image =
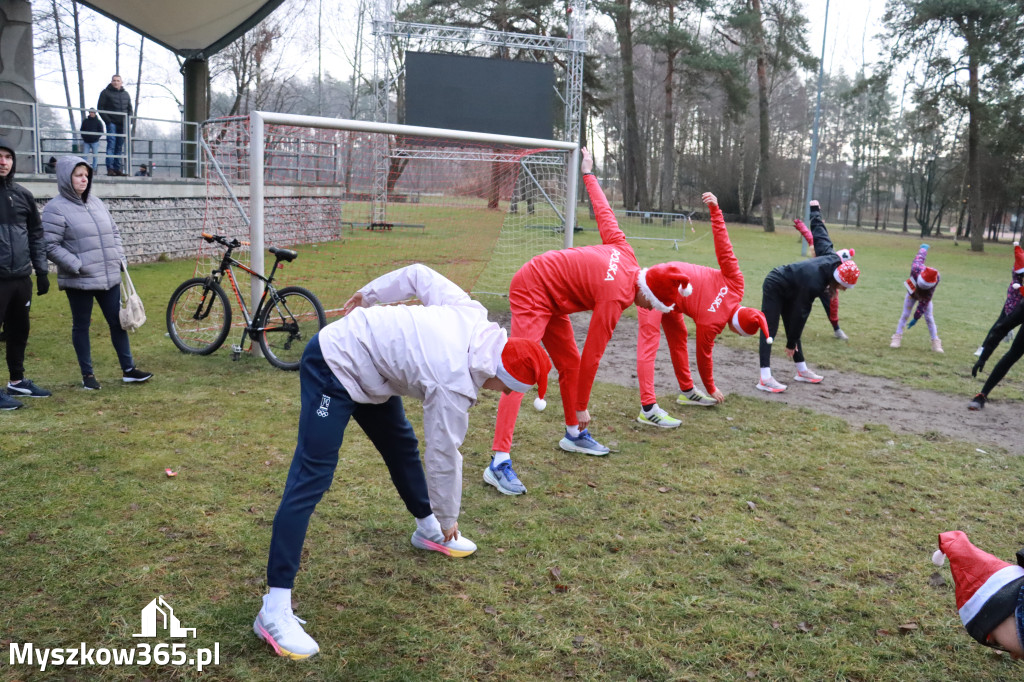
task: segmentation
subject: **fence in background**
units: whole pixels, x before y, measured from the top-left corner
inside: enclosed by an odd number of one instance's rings
[[[127,175],[135,175],[141,166],[145,164],[149,175],[167,178],[202,176],[202,168],[194,168],[197,157],[202,165],[202,155],[197,153],[197,142],[189,141],[198,139],[198,124],[190,122],[131,116],[126,132],[117,134],[117,138],[124,138],[124,152],[116,156]],[[22,125],[0,124],[0,134],[8,137],[18,153],[19,160],[18,167],[21,173],[44,173],[50,170],[46,166],[50,158],[68,154],[84,155],[84,146],[79,128],[89,109],[72,108],[17,100],[0,99],[1,104],[12,104],[30,109],[30,118]],[[97,155],[97,166],[104,166],[106,161],[107,134],[101,133]],[[46,119],[54,123],[42,123],[40,114],[44,109],[55,113]],[[68,116],[69,111],[75,116],[77,128],[71,129]]]

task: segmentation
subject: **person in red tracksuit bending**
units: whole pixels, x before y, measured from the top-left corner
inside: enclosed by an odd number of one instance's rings
[[[529,260],[512,278],[509,293],[511,313],[511,336],[541,341],[557,370],[566,428],[559,445],[563,450],[599,456],[608,454],[609,449],[595,440],[587,430],[591,420],[588,406],[595,375],[607,344],[623,311],[635,302],[640,307],[671,311],[691,290],[688,277],[669,264],[641,269],[593,173],[593,158],[583,147],[581,169],[596,217],[602,244],[550,251]],[[526,489],[511,466],[510,453],[514,428],[523,396],[502,395],[499,402],[492,461],[484,471],[483,480],[507,495],[521,495]],[[576,343],[569,315],[584,311],[592,311],[582,357]],[[537,400],[535,406],[543,410],[543,401]]]
[[[677,404],[713,406],[724,401],[725,396],[714,383],[712,354],[716,338],[727,326],[741,336],[752,336],[767,328],[764,316],[759,310],[741,306],[744,290],[744,279],[730,242],[723,215],[714,194],[705,192],[701,199],[709,206],[716,256],[720,269],[686,263],[676,263],[695,286],[696,295],[687,298],[669,315],[653,310],[638,309],[637,374],[641,395],[641,411],[636,421],[665,428],[674,428],[682,423],[657,405],[654,383],[654,364],[660,340],[660,328],[664,328],[672,363],[681,393],[677,399]],[[698,370],[705,388],[712,396],[705,395],[695,388],[690,372],[687,348],[687,333],[683,318],[684,313],[696,323],[696,345]]]

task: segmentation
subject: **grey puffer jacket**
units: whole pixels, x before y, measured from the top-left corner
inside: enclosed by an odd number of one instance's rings
[[[45,205],[42,215],[48,258],[58,266],[58,285],[60,289],[106,290],[120,284],[120,270],[124,254],[120,234],[110,214],[100,199],[91,195],[92,173],[90,167],[89,184],[80,198],[71,185],[71,174],[78,165],[89,167],[85,160],[76,156],[64,156],[57,160],[57,178],[59,194]]]

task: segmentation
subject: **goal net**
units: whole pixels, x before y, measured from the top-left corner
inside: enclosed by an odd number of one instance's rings
[[[263,112],[244,118],[215,119],[203,125],[208,183],[204,230],[251,243],[237,258],[247,258],[258,272],[273,266],[273,256],[263,251],[272,246],[296,249],[301,256],[277,274],[281,285],[302,285],[318,295],[331,317],[337,315],[350,295],[369,280],[415,261],[427,264],[473,294],[506,295],[512,274],[534,254],[571,245],[573,229],[576,145],[570,143]],[[222,252],[199,240],[198,272],[209,272],[220,260]]]

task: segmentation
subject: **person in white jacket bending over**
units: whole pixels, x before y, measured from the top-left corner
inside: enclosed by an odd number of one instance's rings
[[[538,383],[537,407],[542,407],[551,362],[540,345],[533,341],[507,337],[505,330],[487,320],[487,310],[447,278],[420,263],[381,276],[358,290],[344,306],[345,317],[323,328],[306,346],[300,365],[301,406],[296,447],[281,502],[274,518],[267,571],[269,592],[254,623],[255,634],[270,644],[278,655],[303,660],[320,650],[291,611],[291,595],[310,516],[332,481],[348,419],[354,418],[384,459],[396,489],[417,524],[411,539],[413,547],[462,558],[477,550],[475,544],[457,531],[462,489],[462,457],[459,451],[468,428],[468,410],[477,400],[480,389],[525,392]],[[426,445],[421,462],[417,439],[406,417],[400,395],[422,399]],[[418,298],[424,305],[373,306]]]

